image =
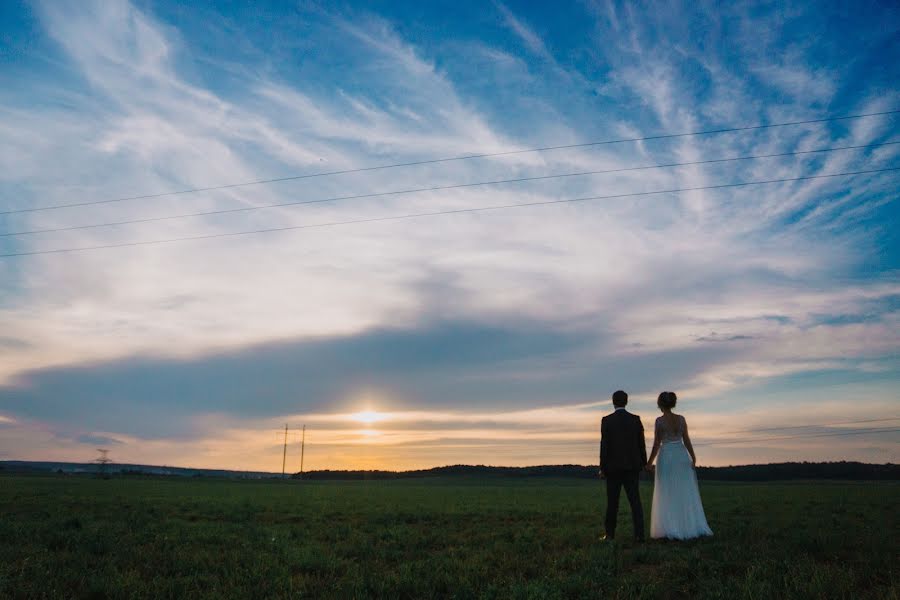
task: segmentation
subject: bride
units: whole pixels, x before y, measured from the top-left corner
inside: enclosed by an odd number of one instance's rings
[[[687,425],[683,416],[673,413],[677,398],[674,392],[662,392],[658,398],[658,406],[664,414],[656,420],[654,442],[647,469],[652,470],[653,459],[659,458],[656,470],[651,519],[651,538],[671,538],[681,540],[712,535],[706,519],[700,496],[695,472],[696,458],[688,433]]]

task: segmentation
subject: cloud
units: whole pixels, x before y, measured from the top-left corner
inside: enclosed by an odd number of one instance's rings
[[[375,329],[362,334],[277,343],[186,359],[137,357],[121,360],[29,372],[18,377],[12,385],[0,388],[0,406],[37,420],[49,420],[135,435],[185,436],[202,427],[207,414],[250,419],[276,417],[292,411],[329,410],[357,405],[370,393],[380,397],[381,408],[422,406],[480,409],[491,406],[536,406],[572,397],[591,398],[622,381],[662,384],[663,378],[708,361],[709,357],[699,350],[664,358],[660,353],[634,358],[616,356],[615,348],[604,346],[602,333],[595,330],[580,331],[550,323],[484,323],[459,321],[430,323],[406,329]],[[646,363],[665,362],[665,366],[646,374]]]
[[[103,446],[118,445],[124,443],[120,440],[112,437],[92,434],[83,434],[76,437],[75,441],[81,444],[86,444]]]
[[[719,334],[715,332],[710,332],[710,334],[696,338],[696,341],[701,342],[731,342],[754,339],[752,336],[737,334],[733,335],[723,334]]]
[[[498,2],[496,5],[509,29],[514,32],[529,49],[533,53],[544,59],[553,59],[539,35],[531,28],[513,14],[508,7],[503,4]]]
[[[9,337],[0,337],[0,347],[3,347],[11,349],[18,350],[24,349],[29,347],[31,345],[26,341],[21,339]]]

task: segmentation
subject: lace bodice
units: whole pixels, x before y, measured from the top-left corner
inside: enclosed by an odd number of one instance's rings
[[[657,418],[655,424],[655,433],[660,443],[675,442],[682,440],[685,427],[685,421],[683,416],[678,415],[676,427],[673,431],[666,422],[663,416]]]

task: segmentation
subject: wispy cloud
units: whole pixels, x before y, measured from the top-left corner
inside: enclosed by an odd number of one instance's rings
[[[543,59],[552,59],[552,56],[546,47],[543,41],[535,31],[514,15],[512,11],[505,5],[498,2],[496,5],[504,19],[507,26],[519,37],[529,50],[538,56]]]

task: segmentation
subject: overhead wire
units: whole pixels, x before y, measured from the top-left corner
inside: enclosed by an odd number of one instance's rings
[[[787,426],[749,429],[729,431],[724,433],[751,433],[771,431],[802,429],[829,427],[853,424],[873,423],[884,422],[900,421],[900,417],[891,417],[889,418],[883,418],[869,419],[822,424],[813,424],[794,426]]]
[[[699,446],[724,445],[776,441],[817,438],[824,437],[835,437],[867,434],[888,433],[900,432],[900,427],[894,428],[871,428],[849,431],[787,436],[780,436],[764,438],[748,438],[733,440],[714,440],[707,442],[697,442],[692,445]]]
[[[606,140],[485,153],[469,154],[458,156],[329,171],[211,186],[188,188],[180,190],[99,200],[0,211],[0,215],[49,210],[163,197],[297,180],[432,164],[560,150],[626,143],[738,132],[866,118],[870,117],[894,115],[900,113],[900,109],[892,110],[785,122],[726,128]]]
[[[80,225],[11,232],[0,232],[0,237],[21,236],[145,223],[261,210],[360,199],[411,194],[436,191],[545,180],[656,169],[772,158],[861,149],[867,149],[900,144],[900,141],[888,141],[873,144],[845,146],[808,150],[672,163],[665,163],[650,165],[547,175],[468,183],[395,190],[309,200],[301,200],[226,209],[219,209],[171,215]]]
[[[761,438],[713,439],[709,441],[702,441],[692,442],[693,446],[725,445],[801,439],[811,439],[823,437],[835,437],[871,434],[893,433],[900,432],[900,427],[872,427],[868,428],[851,428],[846,431],[827,432],[802,434],[796,435],[774,436]],[[852,421],[848,423],[894,421],[899,419],[875,419],[862,421]],[[839,425],[839,423],[825,425],[798,426],[798,428],[805,427],[826,427]],[[583,442],[574,442],[578,445]],[[595,442],[588,442],[595,445]]]
[[[223,232],[211,234],[88,246],[0,254],[0,258],[4,258],[129,247],[260,234],[306,229],[310,229],[430,217],[435,216],[494,211],[519,208],[591,201],[597,200],[681,193],[695,191],[733,188],[808,180],[890,172],[896,172],[900,167],[884,168],[766,180],[650,191],[540,201],[501,205],[484,206],[456,209],[347,220],[231,232]]]

